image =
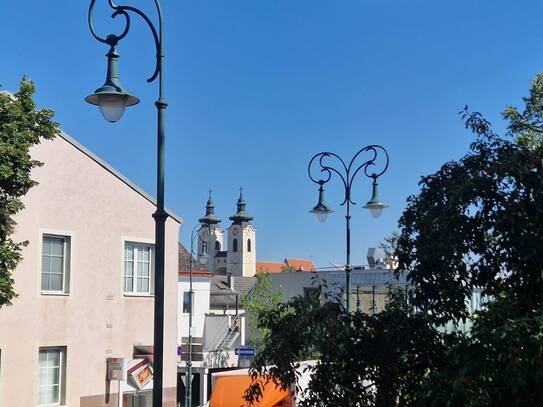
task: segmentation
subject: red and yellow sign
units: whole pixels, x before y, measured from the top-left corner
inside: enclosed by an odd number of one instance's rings
[[[131,373],[131,377],[140,391],[152,378],[154,376],[151,368],[150,365],[147,364],[145,365],[139,369]]]

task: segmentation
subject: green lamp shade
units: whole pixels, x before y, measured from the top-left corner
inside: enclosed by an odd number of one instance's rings
[[[373,218],[379,218],[382,213],[383,209],[389,206],[380,199],[378,191],[378,185],[375,180],[373,183],[373,190],[371,199],[362,207],[368,209],[369,209],[370,213]]]
[[[96,89],[94,93],[86,97],[85,101],[91,104],[98,106],[104,118],[109,122],[117,122],[122,116],[127,106],[131,106],[139,103],[139,99],[126,91],[121,84],[118,71],[118,55],[113,46],[106,55],[108,60],[106,79],[102,86]]]
[[[322,223],[326,221],[328,214],[333,213],[333,209],[332,211],[329,207],[328,208],[324,201],[324,190],[322,186],[322,184],[319,189],[319,200],[316,206],[311,210],[308,212],[315,214],[317,218],[318,221]]]
[[[204,265],[208,263],[209,257],[207,249],[207,244],[205,241],[202,245],[202,251],[198,259],[200,263]]]

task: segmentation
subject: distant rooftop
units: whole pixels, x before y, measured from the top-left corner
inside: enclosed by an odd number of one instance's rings
[[[269,261],[256,261],[256,268],[257,272],[272,273],[279,273],[287,271],[303,272],[307,272],[316,271],[314,263],[310,260],[300,259],[295,259],[285,258],[283,262]]]
[[[189,273],[190,267],[190,254],[184,246],[180,243],[178,243],[178,274],[185,274]],[[193,273],[197,273],[197,275],[208,275],[211,277],[212,275],[205,266],[200,263],[197,259],[193,258],[192,267]]]

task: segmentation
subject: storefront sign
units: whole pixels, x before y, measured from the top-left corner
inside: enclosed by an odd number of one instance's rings
[[[131,377],[134,382],[140,391],[153,377],[153,372],[151,367],[148,363],[142,367],[138,369],[131,373]]]
[[[107,358],[107,380],[120,380],[125,381],[127,377],[127,368],[128,358]]]

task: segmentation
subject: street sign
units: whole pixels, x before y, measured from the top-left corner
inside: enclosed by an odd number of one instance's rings
[[[127,368],[128,358],[107,358],[107,376],[108,380],[121,380],[125,381],[127,376]]]
[[[256,352],[257,351],[253,348],[235,348],[235,355],[248,356],[255,356]]]

